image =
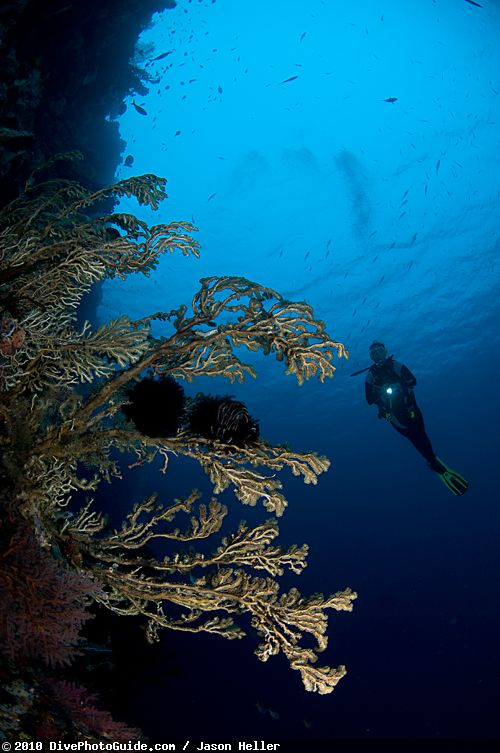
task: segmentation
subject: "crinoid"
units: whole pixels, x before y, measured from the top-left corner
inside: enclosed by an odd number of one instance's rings
[[[216,439],[223,443],[243,446],[256,440],[259,435],[259,423],[250,416],[245,405],[239,401],[233,399],[229,396],[214,396],[206,395],[199,393],[188,408],[188,425],[191,432],[211,439]]]

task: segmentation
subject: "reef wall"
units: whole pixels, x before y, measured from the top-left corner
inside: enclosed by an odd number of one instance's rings
[[[111,183],[124,145],[113,117],[124,111],[126,95],[147,92],[147,74],[130,62],[138,35],[149,23],[154,13],[175,7],[175,0],[111,0],[86,2],[63,0],[6,0],[0,10],[0,191],[0,204],[17,196],[34,166],[59,152],[80,150],[86,159],[77,163],[58,163],[58,170],[71,170],[70,176],[93,188]]]

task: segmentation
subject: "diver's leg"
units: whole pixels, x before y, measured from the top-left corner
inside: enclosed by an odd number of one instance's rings
[[[394,416],[391,422],[392,426],[401,434],[407,438],[427,461],[431,470],[437,473],[445,485],[454,495],[459,496],[463,495],[467,490],[469,485],[468,481],[457,472],[445,465],[435,454],[430,441],[426,433],[422,414],[416,405],[415,408],[406,416]]]
[[[429,438],[426,433],[422,414],[417,405],[407,415],[395,416],[395,421],[391,421],[392,426],[412,443],[417,450],[427,461],[433,470],[438,470],[438,462]]]

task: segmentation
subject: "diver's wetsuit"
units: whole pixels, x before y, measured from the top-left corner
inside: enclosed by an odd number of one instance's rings
[[[438,470],[441,465],[433,449],[430,441],[426,433],[422,414],[416,403],[413,388],[416,384],[416,378],[406,366],[394,360],[392,356],[387,358],[379,365],[375,364],[370,367],[365,380],[365,391],[366,399],[369,405],[376,404],[379,409],[379,417],[386,417],[397,431],[408,439],[428,462],[432,470]],[[392,391],[389,395],[387,391],[389,387]]]

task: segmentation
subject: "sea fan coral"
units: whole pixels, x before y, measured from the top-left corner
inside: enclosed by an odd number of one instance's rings
[[[2,524],[0,567],[0,642],[8,659],[17,663],[27,659],[41,660],[50,667],[68,665],[79,652],[80,628],[90,617],[87,607],[91,600],[102,594],[102,588],[83,571],[76,572],[40,545],[27,523],[22,520],[13,531],[13,522],[4,514]],[[12,516],[15,510],[11,503],[7,512]]]
[[[111,740],[125,743],[134,740],[140,739],[140,731],[125,724],[114,720],[110,713],[95,706],[98,699],[96,695],[89,692],[83,687],[77,684],[63,680],[46,680],[44,684],[45,693],[52,696],[59,713],[53,721],[52,737],[66,733],[79,738],[82,737],[87,740]]]
[[[212,396],[199,393],[190,405],[188,413],[188,424],[191,432],[211,439],[216,439],[223,443],[244,446],[259,438],[259,426],[257,421],[250,416],[245,405],[229,396]]]
[[[21,196],[0,211],[0,333],[4,339],[0,362],[0,439],[2,446],[0,506],[0,601],[7,616],[0,620],[0,653],[6,685],[12,688],[10,709],[0,710],[0,725],[20,732],[33,705],[45,699],[49,708],[40,720],[50,729],[52,704],[61,705],[55,691],[49,698],[41,685],[40,666],[59,672],[85,646],[80,632],[91,600],[117,614],[142,617],[149,640],[155,640],[162,628],[216,634],[228,640],[245,635],[237,620],[245,613],[262,641],[256,652],[262,661],[282,652],[310,691],[329,694],[346,671],[344,667],[316,666],[317,654],[326,648],[327,610],[351,610],[355,594],[349,589],[327,596],[302,597],[295,588],[283,593],[276,578],[287,569],[299,575],[306,565],[307,545],[283,548],[272,543],[279,533],[274,520],[219,537],[228,509],[216,497],[229,488],[244,505],[261,504],[277,518],[287,509],[279,473],[285,466],[310,485],[329,467],[327,458],[298,452],[260,440],[258,424],[242,403],[228,396],[198,395],[183,414],[184,392],[175,380],[193,381],[211,375],[239,382],[256,371],[239,356],[246,351],[273,355],[300,384],[316,376],[321,382],[335,374],[334,356],[348,356],[342,344],[332,340],[307,303],[287,301],[278,292],[241,277],[206,277],[189,305],[153,313],[136,322],[124,315],[93,330],[88,322],[77,328],[76,308],[94,283],[139,272],[149,276],[164,253],[199,254],[190,223],[176,222],[151,227],[128,213],[95,216],[95,205],[110,197],[132,196],[154,209],[165,196],[165,179],[145,174],[92,193],[71,181],[30,182]],[[115,530],[92,504],[102,485],[121,477],[122,462],[133,468],[163,458],[162,473],[169,471],[172,455],[197,463],[209,478],[214,495],[206,505],[197,489],[170,502],[153,493],[136,502]],[[73,705],[66,710],[75,729],[92,726],[99,737],[118,737],[118,731],[74,686],[73,699],[87,707],[83,719]],[[169,541],[169,553],[158,560],[150,543]],[[126,426],[119,415],[121,407],[135,425]]]

